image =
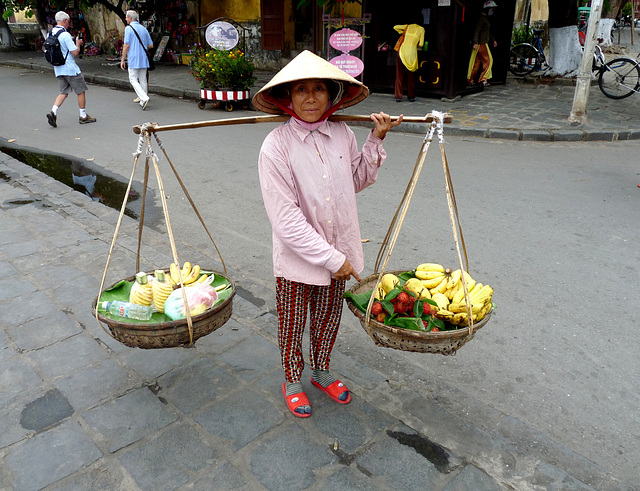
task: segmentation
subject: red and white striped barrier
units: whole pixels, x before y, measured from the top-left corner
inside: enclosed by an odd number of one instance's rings
[[[232,101],[245,100],[250,98],[250,90],[244,90],[234,91],[218,90],[204,89],[200,88],[200,98],[204,100],[223,101]]]

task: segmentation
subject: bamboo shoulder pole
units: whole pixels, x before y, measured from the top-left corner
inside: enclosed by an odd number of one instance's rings
[[[218,126],[245,124],[265,123],[284,122],[290,119],[290,115],[263,115],[256,116],[233,118],[166,125],[159,125],[156,123],[148,123],[145,128],[151,133],[170,130],[189,129]],[[371,122],[370,115],[334,115],[329,117],[329,121],[360,122]],[[434,118],[430,113],[422,117],[403,116],[403,122],[418,123],[431,123]],[[144,125],[134,125],[132,131],[136,134],[140,134]],[[452,117],[448,112],[444,116],[444,123],[452,123]],[[393,121],[397,120],[399,116],[390,116]]]

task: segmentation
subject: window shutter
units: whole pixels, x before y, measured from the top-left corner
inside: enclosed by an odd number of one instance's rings
[[[281,0],[261,0],[261,41],[263,50],[284,50],[284,2]]]

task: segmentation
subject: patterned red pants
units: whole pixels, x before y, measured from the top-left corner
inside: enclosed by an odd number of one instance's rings
[[[335,342],[341,318],[343,306],[343,294],[345,290],[346,281],[332,279],[331,286],[318,286],[290,281],[277,276],[276,281],[276,299],[279,322],[278,341],[281,353],[281,358],[286,380],[292,383],[300,381],[304,366],[304,361],[302,351],[302,342],[308,310],[310,322],[310,364],[312,369],[329,370],[330,356]]]

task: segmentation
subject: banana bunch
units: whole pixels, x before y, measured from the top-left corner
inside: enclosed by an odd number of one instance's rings
[[[153,296],[152,285],[148,281],[147,274],[144,272],[140,272],[136,274],[135,281],[131,288],[129,300],[132,303],[150,306],[153,301]]]
[[[430,292],[431,297],[438,305],[438,317],[454,325],[463,327],[469,324],[463,279],[467,289],[471,306],[471,312],[473,323],[481,320],[491,311],[493,290],[491,286],[476,282],[467,272],[459,269],[453,271],[435,263],[423,263],[417,267],[414,274]]]
[[[432,297],[437,293],[444,293],[451,274],[451,269],[445,269],[442,265],[434,263],[423,263],[417,267],[414,274],[421,281],[423,286],[427,289]]]
[[[207,275],[200,276],[201,267],[198,265],[193,265],[188,261],[183,264],[181,271],[176,263],[171,263],[169,279],[173,286],[180,286],[180,277],[181,275],[184,286],[188,286],[205,281],[207,279]]]

